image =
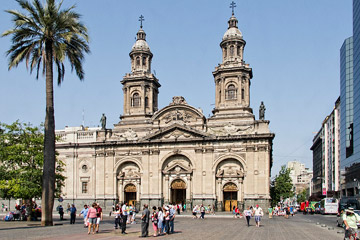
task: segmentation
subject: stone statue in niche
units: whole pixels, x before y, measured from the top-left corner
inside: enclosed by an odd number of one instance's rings
[[[103,112],[101,119],[100,120],[101,126],[101,130],[105,130],[106,128],[106,117],[104,113]]]
[[[265,111],[266,109],[264,104],[262,100],[261,103],[261,104],[259,108],[259,118],[260,120],[264,120],[265,118]]]

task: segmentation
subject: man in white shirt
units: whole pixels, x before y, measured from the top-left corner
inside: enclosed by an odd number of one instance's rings
[[[124,203],[122,207],[122,221],[121,226],[122,230],[122,234],[128,234],[124,231],[126,231],[126,225],[128,214],[127,203]]]
[[[255,210],[254,208],[254,213],[256,225],[258,227],[260,227],[261,216],[263,216],[263,211],[261,207],[258,206],[260,205],[256,205]]]

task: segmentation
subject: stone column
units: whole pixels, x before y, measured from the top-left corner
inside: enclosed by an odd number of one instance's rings
[[[170,201],[169,196],[170,198],[169,191],[169,175],[165,175],[165,179],[164,192],[164,200],[165,202],[169,202]]]
[[[119,202],[123,202],[124,201],[123,192],[123,180],[118,180],[118,186],[119,184],[118,191]]]
[[[136,201],[140,201],[140,182],[138,179],[136,182]]]
[[[192,191],[191,186],[191,178],[190,174],[187,174],[186,179],[187,179],[187,183],[186,196],[186,200],[190,200],[191,196],[190,198],[191,195],[190,195]]]
[[[148,103],[151,114],[154,112],[153,101],[153,86],[150,86],[149,92],[149,96]]]
[[[128,114],[130,114],[131,100],[131,98],[130,93],[131,95],[130,91],[130,87],[127,87],[127,108],[126,109]]]
[[[224,103],[225,103],[225,91],[226,93],[225,88],[225,78],[221,78],[221,101],[219,102]]]

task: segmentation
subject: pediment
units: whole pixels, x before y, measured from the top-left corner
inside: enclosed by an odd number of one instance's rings
[[[208,138],[212,136],[210,135],[205,133],[187,126],[183,126],[178,124],[173,124],[173,125],[161,129],[153,133],[151,133],[146,136],[141,141],[161,140],[165,141],[170,140],[188,140],[202,138]]]
[[[186,166],[182,164],[179,162],[174,162],[173,164],[165,168],[163,171],[164,174],[174,174],[187,173],[191,173],[192,171],[192,169],[188,166]]]

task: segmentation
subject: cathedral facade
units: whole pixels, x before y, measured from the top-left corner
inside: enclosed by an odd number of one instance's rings
[[[261,117],[257,121],[250,106],[250,82],[252,78],[252,69],[243,59],[244,48],[246,43],[239,29],[236,17],[232,15],[228,22],[228,28],[224,35],[220,44],[222,51],[222,61],[213,72],[215,88],[215,105],[212,116],[206,118],[201,110],[189,105],[183,97],[175,96],[168,106],[158,110],[159,81],[151,72],[151,64],[153,55],[146,40],[146,35],[141,26],[137,34],[137,39],[130,52],[131,66],[131,73],[126,74],[121,82],[123,86],[123,112],[118,123],[112,129],[100,128],[67,128],[55,131],[59,139],[55,147],[59,154],[58,158],[66,164],[66,178],[63,193],[64,202],[80,204],[96,201],[108,209],[116,202],[127,202],[139,207],[145,203],[154,206],[170,203],[179,203],[186,204],[188,209],[197,204],[213,205],[219,210],[230,211],[235,205],[242,209],[248,206],[258,204],[265,209],[270,205],[270,175],[272,164],[272,143],[275,135],[269,131],[269,121]]]

